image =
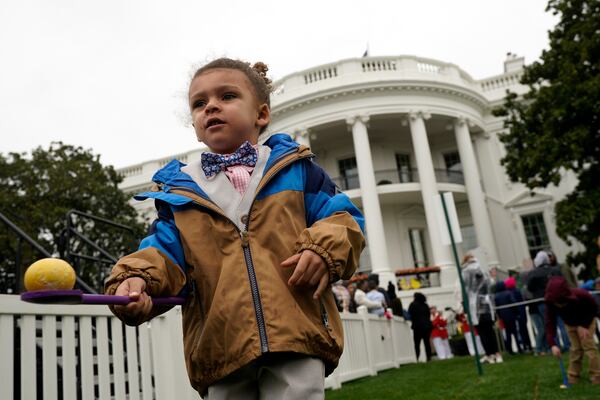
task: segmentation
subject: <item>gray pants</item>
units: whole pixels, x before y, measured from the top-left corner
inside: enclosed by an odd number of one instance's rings
[[[241,368],[209,387],[205,400],[269,400],[273,399],[290,400],[324,400],[324,362],[317,358],[302,355],[285,353],[264,356]]]

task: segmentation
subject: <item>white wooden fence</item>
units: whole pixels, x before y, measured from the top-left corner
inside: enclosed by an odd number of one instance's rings
[[[31,400],[42,399],[46,400],[107,399],[123,400],[174,399],[188,400],[201,398],[190,387],[184,365],[180,308],[176,308],[138,327],[127,327],[112,315],[106,306],[36,305],[22,302],[16,295],[0,295],[0,399]],[[326,387],[339,388],[343,382],[375,374],[379,371],[415,361],[410,326],[401,319],[388,320],[367,314],[365,309],[358,314],[342,314],[345,334],[345,350],[338,368],[325,381]]]

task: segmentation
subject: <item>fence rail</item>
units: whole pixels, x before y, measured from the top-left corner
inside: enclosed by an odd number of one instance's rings
[[[0,399],[29,400],[80,400],[101,399],[130,400],[169,399],[188,400],[200,398],[189,384],[184,364],[181,322],[181,309],[177,307],[145,324],[135,327],[126,326],[109,312],[107,307],[83,305],[39,305],[21,302],[17,295],[0,295],[0,375],[4,381],[0,385]],[[367,313],[362,308],[358,314],[342,314],[344,329],[345,349],[337,369],[324,381],[327,388],[339,388],[343,382],[375,374],[379,371],[415,361],[409,325],[401,319],[388,320]]]

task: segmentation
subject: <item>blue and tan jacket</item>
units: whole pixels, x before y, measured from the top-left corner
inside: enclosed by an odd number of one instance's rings
[[[315,288],[290,287],[287,283],[293,270],[279,266],[283,260],[306,249],[314,250],[326,261],[331,282],[349,278],[356,269],[364,244],[362,215],[344,194],[337,193],[335,185],[321,168],[312,161],[313,155],[307,147],[298,145],[288,135],[275,134],[260,148],[258,160],[245,196],[240,196],[222,173],[208,181],[197,162],[189,165],[173,161],[157,172],[153,179],[156,184],[152,191],[139,194],[136,199],[155,199],[158,215],[150,235],[143,240],[138,251],[119,260],[105,284],[105,291],[112,294],[123,280],[136,275],[145,279],[150,296],[186,296],[183,312],[184,354],[191,383],[202,395],[211,384],[268,352],[294,352],[318,357],[324,360],[328,374],[336,367],[343,349],[343,331],[333,294],[329,287],[319,301],[312,298]],[[166,310],[156,307],[145,321]],[[143,320],[132,321],[115,313],[128,324],[140,324]]]

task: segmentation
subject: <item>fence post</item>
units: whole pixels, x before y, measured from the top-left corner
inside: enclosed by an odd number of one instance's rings
[[[169,335],[169,323],[171,311],[163,315],[154,318],[150,323],[150,331],[153,360],[153,373],[155,382],[156,398],[160,400],[170,398],[177,398],[173,384],[174,377],[173,370],[172,353],[170,349],[171,341]]]
[[[368,312],[367,307],[363,306],[359,306],[357,309],[357,313],[361,316],[363,324],[363,329],[368,358],[369,368],[369,372],[371,376],[377,375],[374,358],[374,351],[372,343],[372,333],[370,327],[370,321]]]
[[[0,387],[0,398],[10,399],[13,395],[14,385],[13,381],[14,373],[14,363],[13,365],[15,354],[14,326],[15,320],[13,315],[0,314],[0,349],[4,355],[0,359],[0,377],[2,375],[3,383]]]
[[[200,400],[200,396],[191,386],[188,376],[184,357],[183,344],[182,317],[182,308],[179,305],[167,314],[168,319],[167,323],[171,354],[173,366],[173,385],[175,388],[175,395],[168,397],[169,399],[174,398],[181,400]]]
[[[399,349],[397,349],[396,336],[400,333],[398,333],[396,321],[395,316],[391,316],[393,317],[389,320],[390,326],[390,333],[392,357],[393,364],[395,368],[399,368],[400,364],[399,355]],[[390,315],[393,315],[391,308],[387,308]]]

